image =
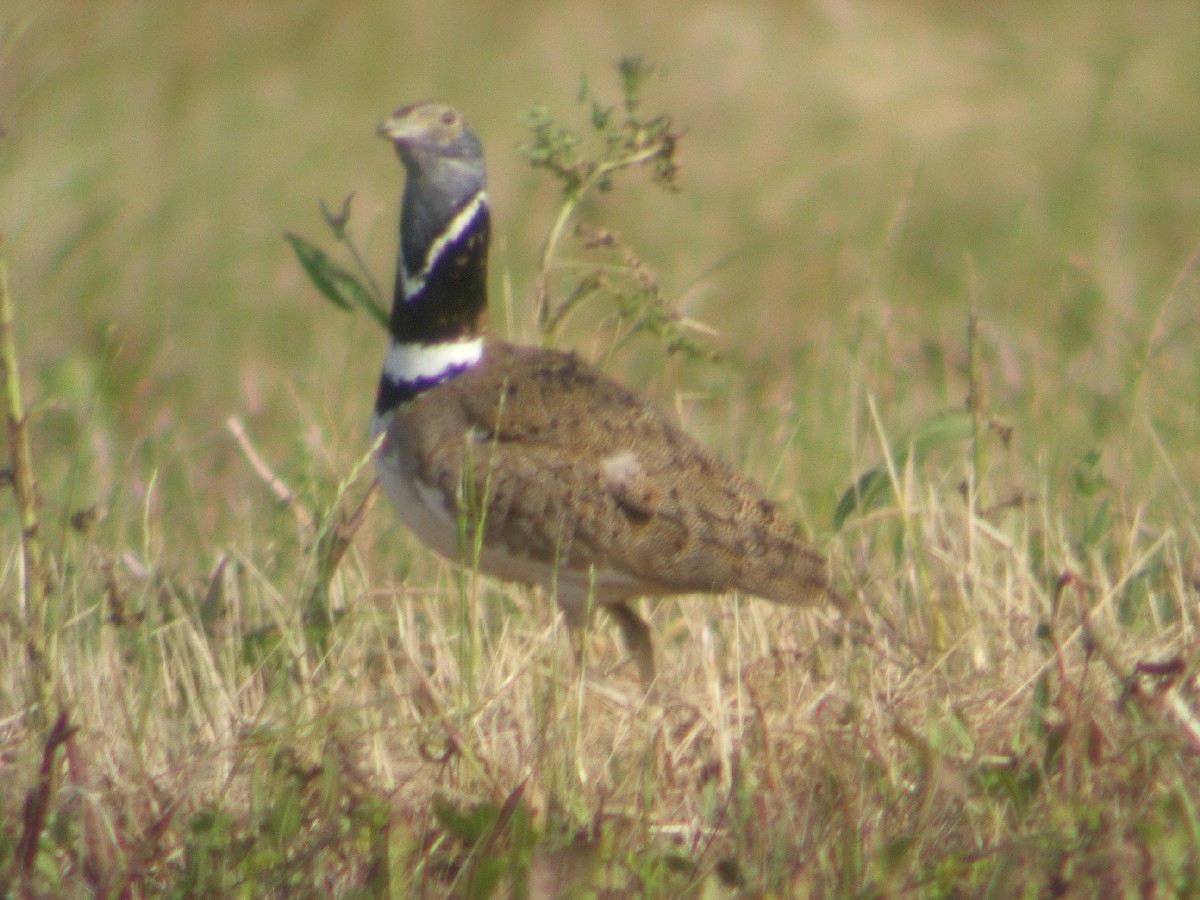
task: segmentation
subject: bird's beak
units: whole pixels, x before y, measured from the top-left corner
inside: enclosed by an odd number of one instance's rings
[[[376,132],[378,136],[389,139],[394,142],[405,137],[410,137],[416,124],[410,114],[417,108],[417,104],[410,104],[397,109],[379,125]]]

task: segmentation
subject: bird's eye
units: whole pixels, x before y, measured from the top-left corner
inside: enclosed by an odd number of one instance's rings
[[[441,119],[443,124],[447,126],[453,125],[456,119],[456,113],[452,110],[447,110],[442,115]]]

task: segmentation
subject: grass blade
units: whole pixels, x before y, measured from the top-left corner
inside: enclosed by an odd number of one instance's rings
[[[973,417],[966,412],[952,411],[936,415],[918,424],[905,437],[893,444],[891,454],[897,468],[902,468],[911,456],[913,463],[919,466],[932,451],[955,444],[973,435]],[[863,513],[880,505],[890,486],[890,475],[886,465],[880,464],[864,472],[841,496],[834,514],[834,529],[839,530],[850,515],[856,512]]]

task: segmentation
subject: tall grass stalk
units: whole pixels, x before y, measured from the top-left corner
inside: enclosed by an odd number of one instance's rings
[[[57,669],[56,639],[48,642],[47,625],[50,574],[40,534],[41,522],[37,481],[30,450],[28,413],[22,398],[19,359],[15,335],[15,304],[10,290],[7,263],[0,241],[0,375],[3,379],[6,423],[10,455],[7,476],[15,497],[20,527],[21,569],[21,608],[10,612],[21,624],[28,670],[24,678],[28,692],[28,713],[33,721],[48,727],[54,673]]]

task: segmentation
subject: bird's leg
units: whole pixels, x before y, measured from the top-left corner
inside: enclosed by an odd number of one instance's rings
[[[618,627],[625,647],[637,666],[640,677],[647,689],[654,683],[656,673],[652,637],[648,624],[623,601],[597,603],[602,606]],[[574,645],[577,661],[582,668],[584,657],[583,644],[586,640],[594,607],[590,592],[585,602],[579,602],[578,596],[566,595],[560,592],[558,596],[558,604],[563,613]]]
[[[605,610],[618,626],[627,650],[637,665],[642,681],[647,689],[653,684],[655,677],[655,670],[653,646],[650,630],[646,622],[639,616],[624,602],[605,604]]]

